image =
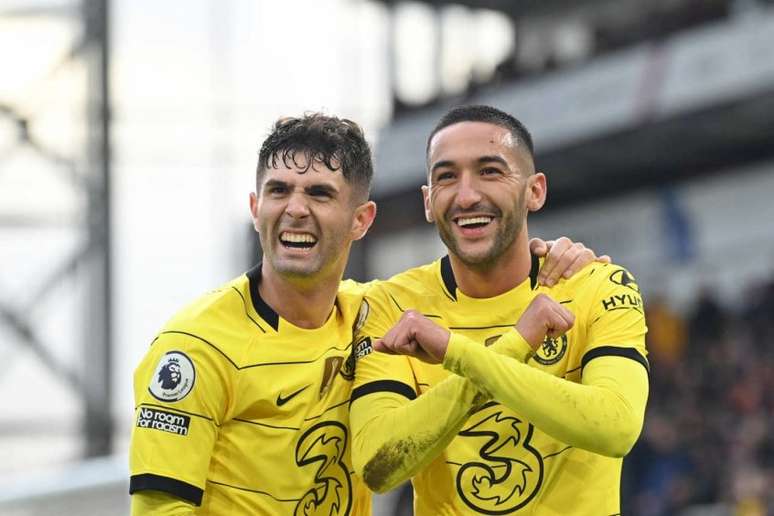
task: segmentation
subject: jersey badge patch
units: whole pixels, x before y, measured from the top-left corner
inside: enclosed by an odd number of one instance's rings
[[[165,402],[174,402],[179,401],[186,397],[194,386],[196,374],[194,364],[187,355],[179,351],[170,351],[165,354],[159,362],[151,379],[149,391],[157,400]]]
[[[638,294],[640,293],[640,289],[633,276],[629,272],[624,269],[619,269],[610,274],[609,278],[612,283],[623,286],[627,288],[632,290]]]
[[[319,397],[321,399],[327,394],[331,387],[336,376],[340,370],[345,360],[340,356],[326,358],[324,368]]]
[[[139,413],[136,426],[140,428],[148,428],[184,436],[188,435],[190,423],[190,418],[189,416],[146,407],[141,407]]]
[[[360,331],[364,325],[367,319],[370,312],[370,306],[367,301],[363,299],[360,306],[359,310],[358,315],[353,326],[353,335]]]
[[[568,340],[566,335],[562,335],[561,337],[553,338],[546,336],[542,345],[532,357],[539,363],[546,366],[558,363],[565,355],[568,345]]]

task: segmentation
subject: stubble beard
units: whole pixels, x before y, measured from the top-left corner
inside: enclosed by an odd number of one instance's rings
[[[526,215],[524,198],[523,194],[518,201],[515,209],[506,214],[500,212],[499,226],[488,249],[481,253],[466,253],[459,244],[452,231],[451,225],[455,223],[446,216],[444,224],[437,224],[439,236],[451,254],[461,261],[468,268],[479,271],[491,270],[511,247],[524,227]]]
[[[315,249],[309,257],[305,258],[289,258],[279,256],[279,253],[284,247],[277,234],[268,246],[261,238],[261,246],[263,250],[264,259],[269,261],[273,270],[278,274],[289,279],[298,280],[309,279],[319,273],[322,269],[323,263],[319,249]],[[318,240],[317,245],[323,244]]]
[[[342,253],[346,253],[347,245],[346,238],[341,238],[331,242],[332,236],[320,235],[316,245],[307,259],[296,259],[281,257],[275,252],[268,254],[264,251],[265,258],[269,260],[274,270],[280,275],[291,281],[302,282],[306,283],[323,279],[323,275],[335,269],[335,265],[338,261]],[[282,245],[277,238],[276,249]]]

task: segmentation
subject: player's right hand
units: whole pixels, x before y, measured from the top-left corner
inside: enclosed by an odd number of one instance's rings
[[[442,363],[447,349],[450,337],[450,332],[415,310],[406,310],[398,321],[381,339],[377,339],[374,343],[374,349],[379,352],[412,356],[430,364],[437,364]]]
[[[553,338],[558,337],[570,330],[574,323],[575,317],[569,310],[546,294],[541,293],[536,296],[528,306],[514,327],[535,351],[542,344],[546,336]]]

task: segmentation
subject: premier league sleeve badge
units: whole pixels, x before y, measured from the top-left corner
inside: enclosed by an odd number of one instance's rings
[[[194,364],[187,355],[179,351],[169,351],[162,357],[153,374],[149,387],[149,392],[158,400],[164,402],[174,402],[179,401],[186,397],[194,386],[196,374]]]

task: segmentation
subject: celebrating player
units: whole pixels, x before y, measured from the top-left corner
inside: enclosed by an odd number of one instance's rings
[[[376,207],[368,198],[372,169],[371,153],[360,128],[354,122],[317,114],[279,120],[259,152],[256,193],[250,195],[250,208],[263,252],[262,264],[198,300],[173,317],[158,335],[135,373],[136,421],[132,436],[130,465],[133,514],[265,514],[370,514],[370,493],[352,472],[348,410],[353,376],[352,338],[364,287],[341,279],[352,242],[363,237],[374,219]],[[594,259],[593,253],[564,239],[550,249],[549,256],[556,265],[549,274],[560,274]],[[535,242],[536,249],[548,252],[545,242]]]
[[[131,444],[131,485],[133,514],[292,514],[370,514],[370,492],[350,473],[348,411],[352,373],[350,355],[353,322],[362,296],[355,282],[341,282],[351,243],[365,235],[377,210],[368,198],[372,171],[371,153],[360,128],[351,121],[317,115],[279,120],[259,152],[256,194],[250,194],[250,208],[263,251],[263,262],[240,277],[201,298],[175,316],[159,334],[135,374],[137,421]],[[174,367],[180,372],[174,380],[165,373]]]
[[[644,315],[639,289],[632,275],[617,265],[593,263],[551,288],[539,286],[539,258],[529,255],[527,213],[541,209],[546,197],[546,177],[534,169],[531,136],[521,123],[508,114],[487,106],[469,106],[453,109],[442,118],[429,137],[427,149],[428,183],[423,189],[426,218],[435,224],[450,254],[428,265],[408,270],[370,288],[360,312],[365,321],[356,343],[357,364],[351,409],[354,467],[372,489],[383,492],[412,477],[417,515],[470,514],[606,515],[619,513],[621,458],[631,449],[641,430],[648,389]]]

